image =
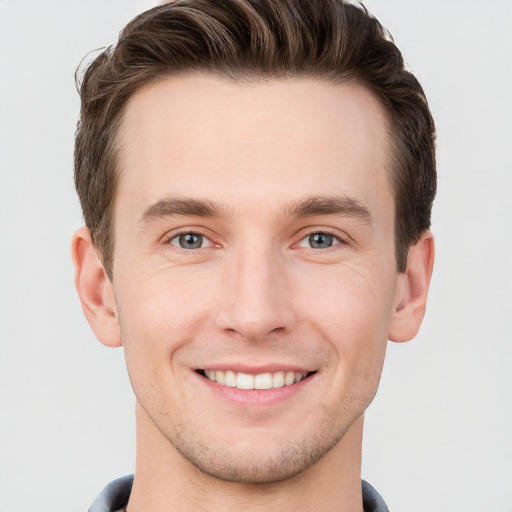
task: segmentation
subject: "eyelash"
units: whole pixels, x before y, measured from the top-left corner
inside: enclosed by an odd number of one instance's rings
[[[163,243],[167,245],[171,245],[175,248],[187,252],[191,252],[195,249],[186,249],[177,245],[171,243],[174,239],[178,239],[180,237],[188,235],[196,235],[202,237],[202,239],[208,241],[209,245],[206,247],[201,247],[195,250],[208,248],[217,245],[208,236],[204,234],[199,230],[188,229],[190,230],[179,231],[181,232],[175,232],[167,236],[163,239]]]
[[[340,235],[337,231],[327,228],[322,229],[314,229],[308,232],[300,238],[301,239],[292,246],[295,247],[300,247],[299,244],[313,235],[320,234],[325,235],[329,235],[337,242],[327,249],[339,245],[344,245],[348,244],[348,239],[344,237],[340,236]],[[312,246],[308,248],[313,249]]]
[[[220,246],[214,242],[206,235],[200,232],[200,230],[194,230],[190,229],[176,233],[176,231],[163,239],[163,243],[167,245],[171,245],[178,250],[184,251],[188,253],[201,249],[212,248],[210,247]],[[320,249],[321,248],[316,249],[312,247],[303,247],[316,250],[326,250],[339,245],[346,245],[349,241],[333,230],[329,229],[316,229],[308,232],[301,237],[299,241],[293,244],[291,248],[301,248],[300,244],[311,236],[319,234],[331,236],[336,241],[333,245],[326,248]],[[196,235],[201,237],[209,242],[208,247],[203,247],[187,249],[171,243],[174,240],[187,235]]]

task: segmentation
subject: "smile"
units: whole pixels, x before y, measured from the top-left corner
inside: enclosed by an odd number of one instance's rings
[[[280,388],[284,386],[289,386],[302,380],[311,374],[310,373],[287,371],[268,372],[254,375],[230,370],[203,370],[199,372],[210,380],[224,386],[247,390],[259,390],[276,388]]]

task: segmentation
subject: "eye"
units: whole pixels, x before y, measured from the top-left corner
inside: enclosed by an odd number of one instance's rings
[[[212,244],[207,238],[200,234],[196,233],[182,233],[175,236],[169,240],[169,243],[174,246],[189,250],[194,249],[198,249],[206,247]]]
[[[333,246],[340,244],[341,242],[339,238],[329,233],[323,232],[315,232],[317,233],[312,233],[301,240],[298,245],[300,247],[306,247],[316,249],[327,249]]]

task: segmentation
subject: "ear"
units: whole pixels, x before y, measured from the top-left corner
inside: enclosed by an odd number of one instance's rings
[[[83,311],[93,331],[100,342],[107,346],[116,347],[122,344],[116,304],[113,286],[108,277],[91,238],[89,230],[84,227],[77,230],[73,236],[71,249],[74,268],[74,276],[75,284],[82,306]]]
[[[395,310],[392,315],[389,330],[388,337],[391,341],[400,342],[408,341],[415,337],[419,329],[425,314],[427,297],[434,263],[434,239],[432,233],[427,230],[422,235],[419,241],[409,249],[407,268],[403,275],[404,285],[399,287],[399,294],[396,299]]]

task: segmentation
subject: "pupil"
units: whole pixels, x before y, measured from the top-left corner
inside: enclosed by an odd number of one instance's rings
[[[194,249],[202,247],[202,235],[194,234],[190,233],[179,236],[179,242],[180,246],[185,249]]]
[[[333,238],[331,235],[324,233],[317,233],[309,236],[309,241],[311,248],[327,248],[332,246],[333,242]]]

